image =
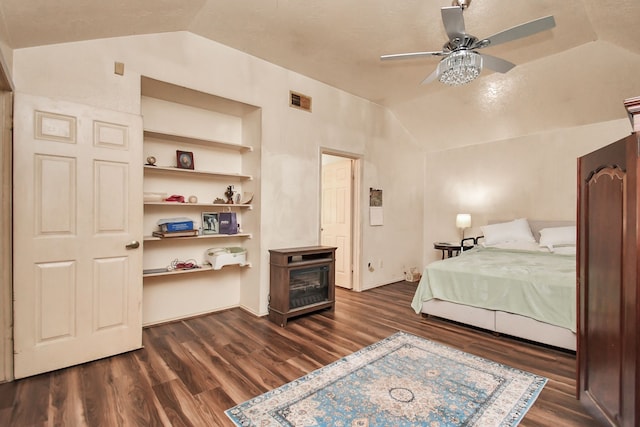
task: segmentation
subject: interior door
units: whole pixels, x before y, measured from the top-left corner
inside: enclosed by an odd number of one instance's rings
[[[142,239],[142,121],[140,116],[99,109],[93,107],[16,93],[14,112],[14,370],[16,379],[140,348],[142,335],[142,251],[137,242]]]
[[[335,279],[335,285],[351,289],[353,285],[352,272],[352,237],[351,233],[352,227],[352,159],[323,155],[333,160],[322,165],[322,175],[321,245],[336,246]]]

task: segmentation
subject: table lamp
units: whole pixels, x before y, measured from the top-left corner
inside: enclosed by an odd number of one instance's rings
[[[461,229],[462,231],[461,247],[461,251],[463,251],[464,246],[462,241],[464,240],[464,233],[465,229],[470,227],[471,225],[471,215],[469,214],[464,213],[462,214],[457,214],[456,219],[456,227]]]

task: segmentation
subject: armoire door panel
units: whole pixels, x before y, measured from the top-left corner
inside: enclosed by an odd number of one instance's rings
[[[620,414],[620,392],[622,376],[621,357],[622,332],[620,315],[621,309],[622,275],[623,220],[625,203],[624,191],[625,185],[625,173],[615,168],[604,168],[594,175],[587,184],[587,214],[590,219],[587,237],[588,246],[586,303],[587,327],[588,340],[585,355],[588,361],[586,377],[588,381],[585,385],[591,398],[612,419],[617,419]]]
[[[638,295],[640,264],[638,257],[640,185],[639,169],[640,151],[640,136],[634,134],[578,158],[578,248],[577,257],[579,314],[577,359],[578,363],[578,375],[577,390],[580,401],[603,425],[622,427],[637,427],[640,423],[640,352],[639,330],[640,318]]]

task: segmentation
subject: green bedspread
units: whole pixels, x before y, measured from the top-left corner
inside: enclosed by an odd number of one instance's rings
[[[463,252],[460,256],[433,262],[426,267],[413,299],[412,308],[419,314],[423,302],[434,298],[481,308],[504,311],[529,317],[544,322],[576,331],[576,261],[574,255],[560,255],[551,253],[507,250],[488,248],[476,248],[469,251]]]

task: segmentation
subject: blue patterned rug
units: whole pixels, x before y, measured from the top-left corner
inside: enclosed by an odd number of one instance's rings
[[[546,383],[546,378],[500,364],[407,333],[399,332],[387,338],[278,388],[229,409],[225,413],[237,426],[354,426],[361,427],[384,426],[516,426],[534,402]]]

